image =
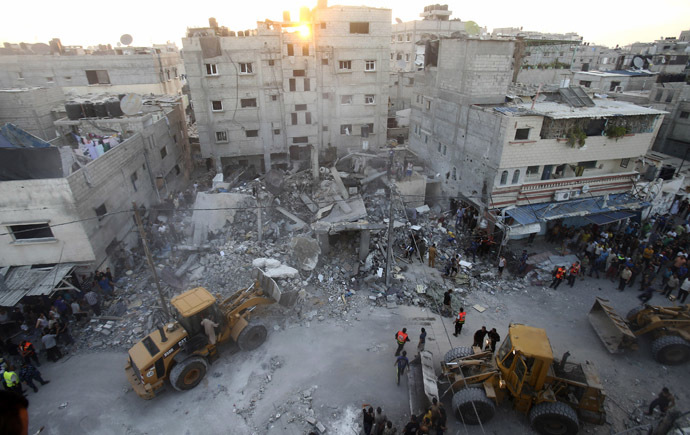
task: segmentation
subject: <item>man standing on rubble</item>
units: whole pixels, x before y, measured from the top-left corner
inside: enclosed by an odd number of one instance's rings
[[[398,344],[398,347],[396,351],[395,356],[398,357],[403,349],[405,343],[410,341],[409,337],[408,336],[406,328],[401,329],[403,330],[397,332],[395,335],[396,340]]]
[[[461,307],[457,316],[454,323],[455,325],[455,331],[453,335],[457,337],[461,332],[462,328],[465,323],[466,313],[463,307]]]
[[[474,341],[473,346],[476,346],[483,350],[483,343],[484,339],[488,332],[485,326],[482,326],[482,328],[476,331],[474,335]]]
[[[437,252],[436,246],[435,242],[428,250],[429,259],[428,260],[428,266],[432,268],[436,267],[435,266],[435,260]]]
[[[444,293],[444,297],[443,301],[444,309],[447,314],[444,315],[452,316],[451,299],[451,295],[453,291],[451,288]]]

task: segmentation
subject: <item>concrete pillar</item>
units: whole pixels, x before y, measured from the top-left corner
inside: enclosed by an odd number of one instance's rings
[[[359,261],[365,261],[369,253],[370,237],[370,230],[361,230],[360,233]]]
[[[322,233],[317,233],[317,235],[321,251],[322,254],[326,254],[330,252],[329,234],[326,232]]]

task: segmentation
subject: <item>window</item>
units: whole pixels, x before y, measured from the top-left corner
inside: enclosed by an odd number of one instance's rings
[[[365,62],[365,71],[375,71],[376,69],[376,61],[374,60],[368,60],[366,61]]]
[[[212,101],[212,111],[216,111],[215,112],[224,110],[223,109],[223,106],[222,101],[217,100],[213,100],[215,101]]]
[[[328,126],[323,126],[322,129],[323,132],[325,132],[329,131]]]
[[[135,192],[137,191],[137,187],[136,183],[138,179],[138,176],[136,170],[135,172],[131,174],[130,178],[133,188]]]
[[[310,112],[306,112],[305,115],[305,124],[310,125],[312,123],[311,114]]]
[[[105,218],[107,214],[107,210],[105,204],[103,203],[102,205],[95,209],[95,213],[98,218],[99,221],[101,221]]]
[[[307,143],[309,142],[308,137],[304,136],[306,137],[293,137],[292,141],[293,143],[294,144]]]
[[[242,108],[253,107],[257,107],[257,103],[256,98],[248,98],[244,99],[241,99],[241,106]]]
[[[408,33],[406,36],[406,41],[409,42],[411,41],[411,34]]]
[[[167,148],[168,147],[164,146],[160,149],[160,153],[161,159],[164,159],[167,155]]]
[[[352,95],[341,95],[341,104],[352,104]]]
[[[390,60],[394,60],[394,53],[391,53],[390,56]]]
[[[177,143],[177,138],[176,134],[173,134],[173,139],[174,143]]]
[[[321,61],[322,65],[329,65],[329,59],[327,58],[323,58]]]
[[[289,79],[289,90],[292,92],[296,91],[296,81],[294,78],[290,78],[292,79]]]
[[[681,111],[679,115],[679,118],[682,119],[688,119],[690,115],[690,112],[682,111]]]
[[[405,54],[405,60],[408,61],[410,60],[410,56],[409,54]]]
[[[585,169],[592,169],[596,168],[597,162],[598,161],[583,161],[585,162],[580,162],[576,165],[582,167]]]
[[[366,125],[368,129],[368,133],[370,134],[374,134],[374,124],[372,123],[367,123],[369,124],[364,124]]]
[[[213,76],[218,75],[218,71],[217,66],[216,64],[205,64],[206,70],[206,75],[209,76]]]
[[[431,101],[429,100],[427,100],[425,101],[426,105],[426,109],[429,110],[431,109]]]
[[[304,91],[310,91],[310,79],[306,78],[304,80]]]
[[[30,224],[16,225],[9,225],[8,228],[14,239],[15,240],[49,239],[54,238],[54,234],[53,234],[49,224],[47,222],[43,223]]]
[[[298,123],[298,117],[297,113],[291,113],[291,124],[293,125],[297,125]]]
[[[526,175],[528,176],[538,174],[540,166],[538,165],[534,166],[530,166],[527,168]]]
[[[320,28],[322,29],[326,29],[327,24],[325,22],[321,22],[320,24]]]
[[[442,145],[439,141],[438,144],[437,150],[440,154],[442,151]]]
[[[330,99],[330,93],[322,93],[322,98],[325,99]]]
[[[295,111],[303,111],[307,110],[307,105],[305,104],[296,104],[295,107]]]
[[[274,66],[275,64],[274,60],[268,60],[268,66]]]
[[[520,171],[519,169],[514,171],[512,179],[512,183],[510,184],[517,184],[519,181],[520,175]]]
[[[281,130],[279,129],[273,129],[273,134],[276,135],[280,135]]]
[[[251,63],[240,63],[240,74],[253,74],[253,64]]]
[[[369,23],[367,22],[351,22],[350,25],[350,34],[368,34],[369,32]]]
[[[272,101],[276,101],[278,100],[278,96],[276,95],[271,95],[271,99]]]
[[[400,43],[403,39],[403,36],[404,35],[400,34],[397,37],[397,39]]]
[[[501,175],[500,181],[500,185],[505,185],[507,182],[508,175],[508,171],[503,171]]]
[[[22,72],[18,72],[17,75],[19,77],[16,77],[20,80],[23,80],[24,78],[23,74]]]
[[[426,145],[428,142],[428,135],[425,134],[424,137],[424,141]]]
[[[258,130],[245,130],[245,133],[246,137],[258,137]]]
[[[66,76],[63,78],[67,81],[71,81],[72,79],[72,77],[70,76]]]
[[[620,86],[621,82],[619,81],[612,81],[610,84],[609,92],[610,91],[615,91],[615,89],[616,87]]]
[[[228,136],[226,131],[217,131],[215,132],[216,142],[219,143],[224,143],[228,142]]]
[[[88,84],[110,84],[109,76],[107,70],[87,70],[85,71],[87,78]]]
[[[673,98],[675,93],[673,92],[668,92],[668,93],[666,97],[665,102],[668,103],[672,102]]]
[[[457,168],[455,167],[453,167],[452,172],[452,178],[453,180],[457,180]]]
[[[308,44],[304,44],[302,48],[302,52],[303,56],[309,56],[309,46]]]
[[[287,55],[290,56],[294,56],[294,48],[293,44],[287,44]]]
[[[170,70],[165,70],[166,78],[167,82],[168,81],[171,79]]]
[[[590,87],[592,82],[591,81],[587,81],[581,80],[579,83],[580,85],[585,87],[588,88]]]
[[[350,124],[340,125],[340,134],[345,135],[350,135],[352,131],[352,125]]]
[[[179,77],[177,68],[175,67],[174,66],[173,71],[174,78],[178,78]]]
[[[660,89],[656,92],[655,96],[655,100],[656,102],[660,102],[663,94],[663,90]]]
[[[397,53],[396,58],[396,60],[402,60],[402,53]]]
[[[46,82],[49,83],[54,83],[54,77],[46,77]]]
[[[343,61],[339,61],[339,69],[342,70],[351,70],[351,61],[349,60],[345,60]]]
[[[301,77],[305,76],[305,70],[293,70],[293,77]]]
[[[624,158],[626,159],[621,159],[620,166],[620,167],[625,168],[627,168],[629,163],[630,158]]]
[[[443,147],[443,155],[446,155],[447,153],[447,147],[445,144]]]
[[[177,163],[174,167],[176,175],[179,175],[181,172],[180,168],[178,164]]]
[[[375,95],[371,94],[372,95],[365,95],[364,102],[365,100],[365,104],[375,104]]]
[[[530,128],[517,128],[515,134],[515,140],[526,140],[529,138],[529,134]]]

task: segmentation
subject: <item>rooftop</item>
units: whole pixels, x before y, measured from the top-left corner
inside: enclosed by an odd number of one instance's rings
[[[615,116],[656,115],[662,115],[669,112],[644,107],[626,102],[607,99],[593,98],[594,107],[572,107],[571,105],[554,101],[545,101],[533,103],[516,103],[496,107],[493,109],[509,116],[543,116],[555,119],[590,118],[597,118]]]
[[[645,70],[612,70],[608,71],[578,71],[577,74],[581,74],[602,77],[620,77],[624,76],[643,77],[653,76],[658,74],[658,73]]]

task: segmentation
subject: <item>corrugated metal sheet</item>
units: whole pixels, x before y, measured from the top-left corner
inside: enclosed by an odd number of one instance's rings
[[[588,216],[594,214],[621,210],[638,209],[648,205],[648,203],[642,202],[628,194],[620,194],[616,195],[609,195],[608,201],[604,202],[604,196],[599,197],[561,202],[545,203],[517,207],[506,211],[506,214],[512,217],[520,224],[526,225],[538,222],[544,222],[555,219],[576,216]]]
[[[614,222],[635,216],[635,213],[630,212],[626,211],[616,211],[612,212],[608,212],[587,216],[584,218],[598,225],[602,225]]]
[[[25,296],[29,296],[50,295],[60,283],[62,279],[72,271],[75,266],[75,263],[59,264],[49,269],[32,269],[31,266],[23,266],[10,268],[7,272],[4,278],[5,287],[0,293],[0,306],[10,307],[13,306]]]

